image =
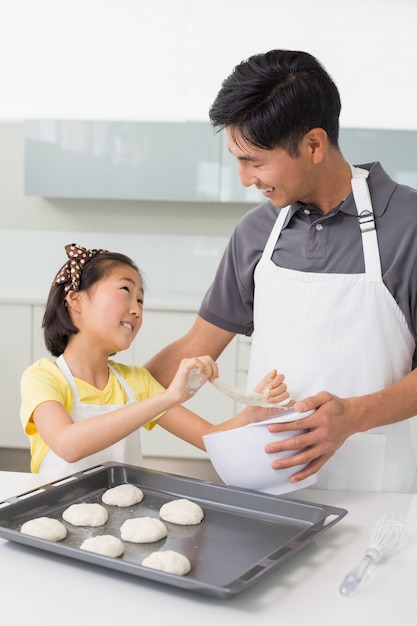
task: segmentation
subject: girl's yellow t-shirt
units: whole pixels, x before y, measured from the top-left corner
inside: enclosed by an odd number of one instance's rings
[[[20,418],[23,429],[30,439],[31,463],[31,471],[36,474],[49,448],[41,438],[32,419],[33,413],[36,407],[43,402],[53,400],[62,404],[67,412],[71,415],[74,404],[73,390],[53,359],[47,358],[42,358],[25,370],[21,379],[21,399]],[[165,389],[144,367],[126,365],[109,360],[109,364],[118,372],[127,383],[138,401],[152,397]],[[108,383],[104,389],[100,390],[80,379],[75,378],[81,402],[87,404],[106,405],[110,404],[117,405],[125,404],[128,400],[125,390],[110,370]],[[165,413],[161,413],[143,427],[150,430],[156,425],[157,421]]]

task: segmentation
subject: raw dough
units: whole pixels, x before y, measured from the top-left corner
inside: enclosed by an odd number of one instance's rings
[[[40,518],[35,518],[24,523],[21,527],[21,532],[24,534],[30,535],[35,537],[52,541],[59,541],[65,538],[67,534],[67,530],[64,524],[57,519],[46,517],[38,517]]]
[[[186,556],[174,551],[168,551],[158,551],[152,553],[142,561],[142,565],[151,568],[178,575],[185,575],[189,573],[191,569],[191,564],[189,560]]]
[[[125,520],[123,523],[120,530],[122,539],[126,541],[137,543],[149,543],[158,541],[167,536],[167,528],[159,519],[148,517],[140,517]]]
[[[73,504],[63,512],[62,516],[64,520],[75,526],[88,526],[95,527],[104,525],[108,519],[108,514],[106,509],[102,505],[95,503],[81,503],[77,504]]]
[[[102,500],[104,504],[122,507],[128,507],[141,502],[144,496],[143,492],[139,488],[134,485],[128,484],[121,484],[109,489],[102,494]]]
[[[177,499],[166,503],[161,507],[159,513],[162,520],[183,525],[192,525],[199,524],[204,517],[204,513],[202,509],[198,504],[187,499]]]
[[[124,551],[124,546],[122,541],[117,537],[110,535],[101,535],[87,538],[81,545],[79,549],[92,552],[102,555],[116,558],[121,556]]]

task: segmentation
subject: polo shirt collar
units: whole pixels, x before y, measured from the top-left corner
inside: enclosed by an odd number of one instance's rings
[[[391,179],[384,170],[379,162],[359,165],[357,166],[370,171],[369,175],[367,179],[371,196],[374,213],[376,217],[382,216],[387,208],[389,201],[398,183]],[[327,215],[331,216],[340,211],[350,215],[357,216],[357,211],[352,192],[340,204]],[[297,201],[291,206],[286,220],[284,226],[285,227],[296,213],[300,210],[310,206]],[[310,210],[317,211],[313,206]]]

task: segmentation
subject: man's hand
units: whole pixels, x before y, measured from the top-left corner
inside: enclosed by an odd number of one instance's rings
[[[336,397],[325,390],[315,395],[296,402],[292,408],[302,413],[314,409],[314,413],[304,418],[290,422],[269,425],[270,432],[282,432],[292,430],[309,430],[305,432],[280,442],[267,444],[264,450],[268,453],[276,453],[291,450],[298,450],[299,452],[286,458],[274,460],[271,465],[275,469],[288,468],[299,465],[307,465],[304,469],[291,476],[291,482],[295,483],[317,472],[355,430],[351,407],[349,400]]]

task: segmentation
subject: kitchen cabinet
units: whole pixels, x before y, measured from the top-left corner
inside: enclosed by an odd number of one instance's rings
[[[217,133],[208,122],[174,122],[55,120],[30,120],[25,123],[25,194],[69,198],[100,198],[134,200],[204,202],[232,202],[257,204],[265,200],[255,186],[245,188],[241,183],[235,158],[228,151],[224,132]],[[342,128],[340,132],[340,145],[347,159],[354,164],[380,160],[389,174],[398,182],[417,187],[417,169],[414,156],[417,139],[417,131]]]
[[[25,123],[25,192],[29,195],[75,198],[104,198],[182,201],[218,201],[220,194],[220,161],[222,136],[216,134],[209,123],[201,122],[176,123],[172,122],[129,122],[38,120]]]
[[[0,447],[28,447],[28,440],[21,427],[19,418],[20,398],[20,376],[24,369],[30,364],[32,355],[31,344],[31,335],[32,313],[31,307],[14,304],[0,304],[0,326],[1,330],[0,349],[0,356],[2,364],[1,389],[2,409],[0,415]]]
[[[237,336],[236,340],[237,344],[236,349],[236,382],[237,386],[243,389],[246,389],[247,379],[249,367],[251,344],[251,338],[246,336]]]

